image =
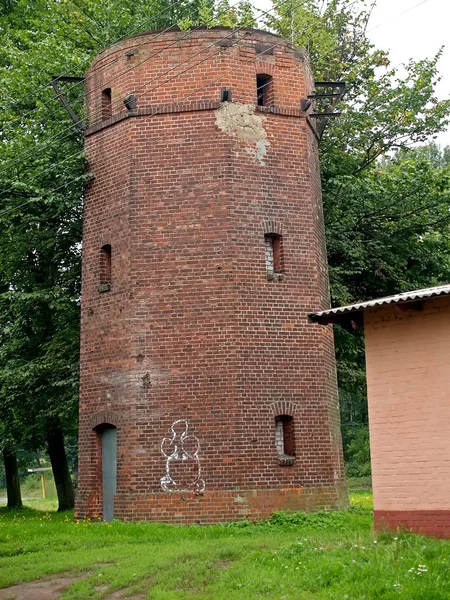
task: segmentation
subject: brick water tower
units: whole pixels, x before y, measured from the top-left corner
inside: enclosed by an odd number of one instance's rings
[[[85,202],[83,257],[79,481],[76,516],[208,523],[228,520],[265,518],[278,509],[307,510],[342,507],[346,504],[332,330],[307,323],[306,314],[329,306],[316,124],[301,110],[314,87],[306,56],[283,39],[266,32],[221,28],[146,33],[120,42],[100,53],[87,75],[86,100],[90,126],[86,133],[86,151],[92,176]]]

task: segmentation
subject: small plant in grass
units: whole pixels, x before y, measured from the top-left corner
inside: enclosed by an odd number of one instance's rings
[[[63,594],[61,600],[105,600],[114,593],[156,600],[261,600],[267,598],[278,600],[450,600],[450,542],[403,533],[373,533],[373,520],[370,508],[358,506],[343,512],[295,513],[279,512],[266,522],[254,523],[247,521],[232,524],[209,526],[174,526],[158,523],[138,523],[74,521],[72,513],[61,514],[27,509],[17,512],[0,509],[0,587],[62,574],[79,577]],[[352,501],[367,502],[367,491],[351,493]]]

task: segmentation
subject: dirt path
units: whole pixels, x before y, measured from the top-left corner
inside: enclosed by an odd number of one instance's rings
[[[0,600],[57,600],[64,589],[87,575],[77,577],[69,576],[60,576],[55,578],[39,580],[15,585],[8,588],[0,589]]]
[[[71,576],[60,576],[53,578],[44,579],[15,585],[8,588],[0,589],[0,600],[58,600],[64,590],[77,581],[89,576],[89,573],[77,577]],[[119,590],[107,596],[105,600],[121,600],[124,596],[125,590]],[[131,597],[127,596],[127,600],[142,600],[144,596],[140,595]]]

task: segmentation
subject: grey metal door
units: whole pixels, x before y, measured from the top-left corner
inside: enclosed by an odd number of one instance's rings
[[[116,492],[117,453],[117,431],[114,427],[103,430],[102,437],[102,478],[103,500],[103,521],[111,521],[114,517],[114,496]]]

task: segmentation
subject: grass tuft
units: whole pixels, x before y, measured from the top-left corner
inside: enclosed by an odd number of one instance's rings
[[[243,522],[212,526],[174,526],[157,523],[109,523],[73,522],[72,514],[37,510],[28,507],[22,511],[0,510],[0,588],[58,574],[83,575],[63,592],[62,600],[97,600],[124,597],[158,600],[252,600],[260,599],[281,600],[395,600],[450,600],[450,542],[403,533],[374,535],[370,491],[352,491],[352,508],[341,512],[295,513],[277,512],[269,520],[257,523]]]

